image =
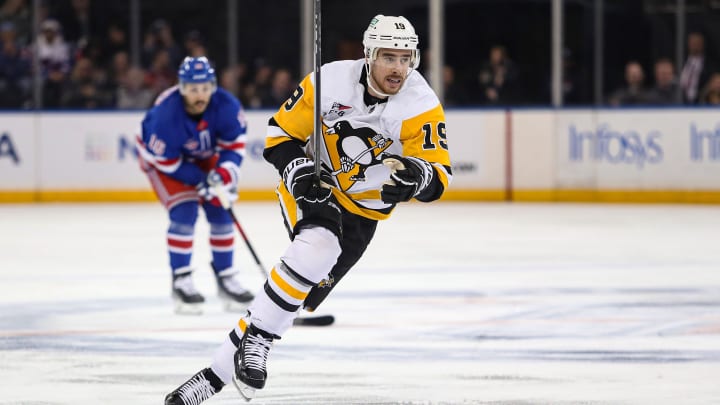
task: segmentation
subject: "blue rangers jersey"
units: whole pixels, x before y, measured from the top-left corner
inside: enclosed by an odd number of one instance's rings
[[[203,181],[207,175],[193,162],[213,157],[217,153],[219,158],[217,166],[225,167],[237,178],[239,167],[243,159],[245,147],[247,123],[241,103],[232,94],[219,87],[213,94],[205,111],[200,116],[191,116],[185,111],[183,99],[177,85],[168,89],[159,96],[153,108],[149,110],[142,122],[142,136],[138,140],[137,148],[141,158],[158,170],[184,183],[194,186]]]

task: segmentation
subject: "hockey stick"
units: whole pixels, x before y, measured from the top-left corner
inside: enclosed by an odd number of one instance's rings
[[[225,206],[223,203],[223,206],[227,211],[232,219],[238,231],[243,239],[255,262],[263,275],[267,278],[269,275],[266,269],[260,260],[254,249],[247,236],[234,213],[231,206]]]
[[[234,213],[231,203],[222,190],[216,190],[216,194],[223,208],[227,211],[234,223],[236,228],[240,234],[244,241],[254,260],[258,266],[262,274],[267,278],[269,277],[268,272],[261,262],[235,214]],[[293,321],[293,325],[304,326],[328,326],[334,323],[334,315],[318,315],[316,316],[303,316],[296,317]]]
[[[314,0],[314,80],[315,84],[314,93],[314,125],[313,138],[314,168],[315,178],[317,186],[321,186],[320,176],[321,172],[320,141],[323,136],[322,123],[321,86],[321,0]],[[321,315],[310,317],[296,317],[293,322],[294,325],[316,326],[328,326],[335,322],[333,315]]]
[[[320,141],[323,136],[322,124],[321,85],[321,0],[314,0],[314,80],[315,84],[314,93],[314,121],[313,144],[315,178],[319,187],[320,185],[321,164],[320,151]]]

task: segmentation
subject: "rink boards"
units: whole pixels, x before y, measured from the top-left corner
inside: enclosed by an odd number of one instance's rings
[[[578,201],[611,201],[720,203],[720,114],[711,109],[575,109],[467,110],[447,111],[447,130],[455,180],[444,198],[450,200]],[[67,201],[145,201],[154,199],[146,178],[138,167],[133,141],[144,112],[3,112],[0,117],[0,202]],[[262,159],[266,123],[273,111],[252,111],[247,113],[249,134],[239,197],[245,200],[272,200],[278,176],[274,168]]]

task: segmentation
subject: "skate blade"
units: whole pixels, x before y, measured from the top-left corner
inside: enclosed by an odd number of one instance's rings
[[[256,389],[247,385],[233,376],[233,382],[236,388],[245,401],[248,402],[252,400],[255,397]]]
[[[180,301],[176,301],[174,310],[176,314],[181,315],[201,315],[203,312],[203,307],[202,303],[185,303]]]

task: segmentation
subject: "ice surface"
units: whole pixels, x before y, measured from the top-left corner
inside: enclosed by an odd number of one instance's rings
[[[720,206],[420,203],[401,206],[389,221],[382,221],[366,255],[317,312],[335,314],[337,323],[327,328],[294,327],[270,351],[268,383],[252,404],[720,404]],[[165,245],[166,216],[159,204],[39,204],[35,205],[0,205],[0,404],[161,404],[165,394],[209,363],[213,351],[236,322],[238,314],[222,312],[209,265],[208,230],[201,217],[195,242],[196,281],[208,298],[204,316],[173,315]],[[234,209],[265,265],[272,266],[288,243],[276,203],[238,203]],[[257,290],[264,280],[238,236],[236,261],[248,286]],[[244,404],[231,385],[206,403]]]

